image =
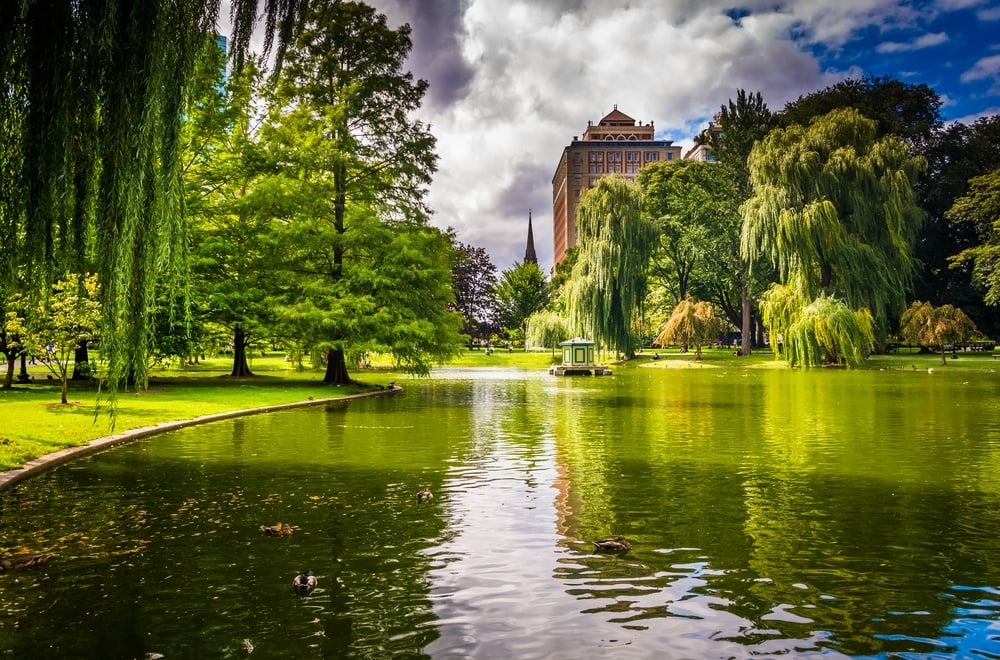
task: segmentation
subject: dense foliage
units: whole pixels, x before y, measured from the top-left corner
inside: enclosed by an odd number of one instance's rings
[[[655,227],[642,213],[642,195],[640,189],[620,176],[606,176],[582,195],[578,211],[579,252],[569,280],[565,286],[564,294],[567,300],[571,327],[584,333],[599,345],[607,346],[630,357],[635,354],[637,338],[632,329],[633,315],[638,313],[646,292],[646,271],[656,234]]]
[[[796,124],[771,132],[752,152],[749,161],[754,194],[743,207],[744,218],[742,238],[743,253],[750,261],[762,256],[776,268],[783,284],[800,288],[803,299],[810,301],[824,295],[839,297],[853,310],[868,309],[875,318],[878,341],[886,341],[889,320],[901,313],[917,267],[913,253],[922,217],[912,189],[924,160],[914,157],[898,136],[879,137],[875,122],[860,115],[857,111],[844,109],[814,119],[807,128]]]

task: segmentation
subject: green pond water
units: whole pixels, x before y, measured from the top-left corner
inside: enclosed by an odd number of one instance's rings
[[[430,380],[404,380],[401,394],[243,418],[170,432],[72,462],[0,494],[0,550],[7,555],[49,552],[52,559],[40,569],[0,573],[0,658],[259,658],[410,657],[451,658],[730,658],[769,657],[1000,658],[1000,373],[691,368],[626,368],[607,378],[559,378],[524,370],[438,370]],[[591,541],[622,534],[635,546],[625,555],[595,554]],[[307,596],[294,593],[291,579],[306,567],[318,576],[318,587]],[[294,527],[289,537],[265,537],[259,526],[282,521]],[[426,505],[414,497],[426,485],[435,495]]]

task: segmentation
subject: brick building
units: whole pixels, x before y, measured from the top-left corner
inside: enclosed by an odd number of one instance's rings
[[[589,122],[581,140],[574,136],[571,144],[565,147],[552,180],[553,192],[554,263],[561,263],[567,249],[577,245],[577,230],[575,221],[577,204],[582,191],[594,186],[600,177],[609,174],[619,174],[633,182],[639,169],[650,163],[681,159],[681,148],[668,140],[656,140],[653,122],[642,124],[617,109],[617,104],[613,110],[596,124]]]

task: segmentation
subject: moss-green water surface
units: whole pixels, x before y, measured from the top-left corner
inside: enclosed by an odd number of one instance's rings
[[[555,378],[539,370],[439,370],[431,380],[404,380],[404,394],[245,418],[172,432],[76,461],[0,493],[0,549],[7,558],[49,552],[52,558],[40,569],[0,573],[0,654],[16,658],[370,657],[680,657],[1000,657],[1000,374],[909,371],[811,371],[653,367],[620,369],[612,378]],[[634,545],[625,555],[595,554],[591,541],[622,534]],[[291,578],[306,567],[318,576],[318,588],[306,596],[292,592]],[[269,537],[259,530],[282,520],[294,527],[291,537]],[[435,497],[420,505],[415,493],[427,485]]]

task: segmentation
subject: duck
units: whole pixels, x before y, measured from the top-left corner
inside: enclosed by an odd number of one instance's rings
[[[626,552],[632,549],[632,544],[622,536],[618,536],[616,539],[607,539],[593,543],[597,551],[616,553]]]
[[[429,488],[425,487],[425,488],[418,492],[417,497],[418,503],[425,503],[432,499],[433,495]]]
[[[259,528],[267,535],[272,536],[290,536],[293,532],[292,528],[287,523],[279,522],[272,526],[267,526],[263,525]]]
[[[4,572],[6,571],[27,569],[32,568],[36,568],[46,563],[50,557],[49,555],[41,554],[12,560],[4,558],[0,560],[0,571]]]
[[[299,592],[308,592],[313,590],[317,584],[317,580],[316,576],[312,574],[311,570],[307,569],[295,576],[292,583],[295,590]]]

